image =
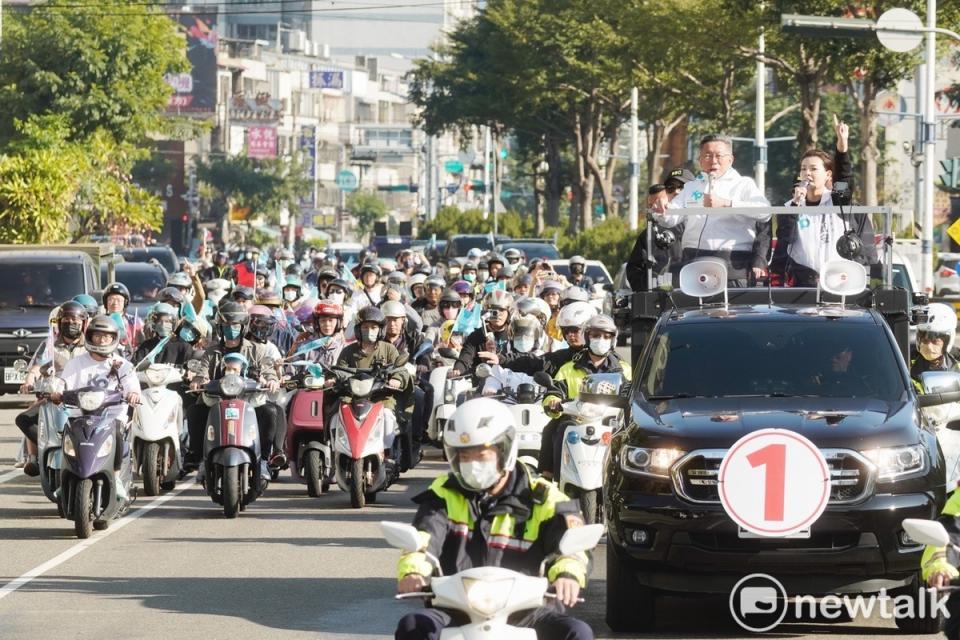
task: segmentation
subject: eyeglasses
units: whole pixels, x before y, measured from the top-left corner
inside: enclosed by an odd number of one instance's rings
[[[701,153],[700,158],[705,160],[720,159],[733,155],[728,153]]]

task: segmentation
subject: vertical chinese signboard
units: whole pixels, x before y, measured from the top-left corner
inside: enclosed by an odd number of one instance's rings
[[[301,206],[304,208],[314,208],[316,205],[316,194],[315,190],[316,180],[316,163],[317,157],[316,128],[312,126],[305,126],[301,128],[300,145],[302,153],[302,157],[305,168],[304,172],[312,187],[309,193],[301,199]]]
[[[168,103],[167,111],[173,113],[191,113],[202,114],[215,113],[217,104],[217,53],[218,43],[216,14],[182,13],[175,18],[179,24],[180,31],[186,36],[187,56],[191,69],[187,72],[167,75],[166,80],[175,90]]]
[[[250,158],[275,158],[277,155],[277,128],[268,126],[252,126],[247,128],[247,156]]]

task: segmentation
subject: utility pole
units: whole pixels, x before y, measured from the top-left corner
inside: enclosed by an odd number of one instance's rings
[[[765,35],[761,26],[758,42],[758,51],[759,55],[756,65],[755,128],[754,156],[755,170],[755,181],[761,193],[765,193],[765,176],[767,160],[767,146],[765,138],[765,64],[762,60],[765,50]]]
[[[927,0],[927,25],[925,58],[926,72],[923,111],[924,178],[923,193],[921,256],[921,291],[929,295],[933,293],[933,218],[934,194],[936,123],[935,98],[935,84],[936,50],[935,46],[936,12],[936,0]]]
[[[637,87],[632,87],[631,92],[630,125],[630,140],[629,193],[629,227],[631,231],[637,231],[639,220],[639,135],[638,106],[639,92]]]
[[[490,160],[491,138],[489,126],[484,126],[483,159],[483,180],[484,188],[482,201],[483,217],[486,220],[490,211],[491,193],[490,174]]]
[[[919,149],[915,144],[911,153],[911,161],[914,167],[914,176],[915,182],[914,195],[915,199],[911,229],[920,224],[923,218],[925,192],[924,187],[924,173],[922,157],[923,157],[924,123],[922,118],[916,118],[915,125],[915,140],[919,142]],[[915,112],[919,113],[923,110],[925,91],[926,67],[923,63],[916,67],[915,75],[916,91],[916,105]]]

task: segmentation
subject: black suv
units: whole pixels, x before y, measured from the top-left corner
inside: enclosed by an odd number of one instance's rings
[[[788,594],[816,595],[878,592],[915,593],[923,547],[907,537],[900,524],[904,518],[935,518],[945,500],[945,464],[934,432],[924,417],[903,356],[909,312],[905,291],[880,290],[862,295],[855,306],[818,305],[814,289],[748,290],[730,290],[729,305],[702,306],[681,294],[645,293],[634,296],[635,319],[646,314],[653,326],[635,371],[627,426],[613,437],[605,471],[605,510],[608,521],[607,568],[607,622],[616,632],[647,628],[654,620],[658,593],[729,594],[737,581],[750,573],[766,573],[781,581]],[[729,448],[745,434],[767,428],[789,429],[805,436],[821,450],[830,469],[831,491],[827,508],[803,538],[758,538],[741,529],[725,512],[718,494],[718,469]],[[897,619],[902,630],[933,632],[937,621]]]

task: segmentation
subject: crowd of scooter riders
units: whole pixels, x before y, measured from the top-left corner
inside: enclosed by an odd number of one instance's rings
[[[298,257],[286,248],[262,251],[252,246],[241,251],[208,251],[195,263],[184,260],[143,316],[130,310],[131,292],[120,282],[107,284],[99,301],[85,294],[64,302],[50,314],[50,338],[33,354],[21,392],[36,395],[36,401],[15,420],[24,437],[18,464],[28,476],[40,476],[46,494],[83,538],[123,514],[135,498],[134,472],[140,472],[148,496],[169,488],[192,472],[229,517],[238,514],[287,468],[317,496],[334,483],[350,493],[353,506],[362,506],[421,461],[425,445],[443,446],[452,470],[440,483],[455,479],[456,493],[482,511],[490,506],[472,502],[485,495],[522,494],[531,511],[520,520],[538,520],[533,535],[497,532],[505,524],[493,516],[490,553],[507,554],[539,543],[538,564],[555,551],[564,531],[572,529],[596,519],[597,495],[585,503],[564,495],[551,480],[559,480],[565,402],[575,399],[590,375],[616,393],[630,378],[630,367],[616,354],[618,332],[613,319],[598,312],[599,296],[580,256],[569,259],[570,276],[557,275],[547,260],[528,260],[515,248],[500,254],[474,249],[465,258],[434,265],[423,254],[407,250],[387,259],[367,250],[352,259],[311,249]],[[553,558],[550,579],[557,592],[557,609],[527,621],[535,628],[567,629],[562,637],[589,637],[589,628],[557,611],[574,604],[587,575],[583,551],[564,559]],[[418,520],[436,518],[426,505],[441,506],[445,529],[454,521],[448,488],[431,486],[430,499],[418,496]],[[530,438],[521,443],[517,415],[506,407],[520,403],[538,415]],[[446,569],[490,563],[473,558],[469,542],[453,558],[441,557]],[[402,623],[397,637],[434,637],[419,619]],[[98,450],[89,470],[79,469],[84,447]],[[401,592],[410,591],[413,571],[398,576]],[[405,554],[400,562],[416,567],[420,551]],[[160,427],[175,430],[170,437],[142,435]],[[496,453],[493,464],[470,458],[486,451]],[[250,439],[254,440],[236,455],[222,453]],[[349,443],[353,429],[364,434],[366,443]],[[426,620],[438,633],[450,620]],[[298,440],[297,428],[317,431]],[[533,556],[523,552],[518,561],[525,567]]]

